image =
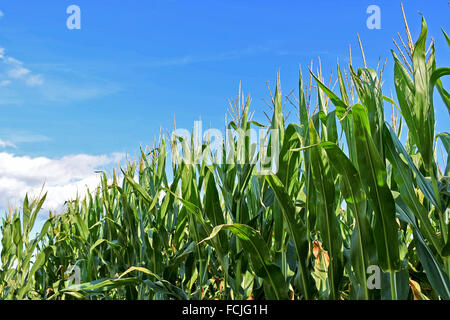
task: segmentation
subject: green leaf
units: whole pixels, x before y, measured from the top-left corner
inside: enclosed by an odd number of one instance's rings
[[[279,130],[278,131],[279,142],[281,146],[281,144],[284,139],[284,120],[282,107],[282,103],[281,98],[282,100],[281,90],[280,73],[278,72],[277,76],[277,80],[275,94],[273,104],[274,102],[274,109],[272,121],[271,125],[271,129]]]
[[[343,273],[343,243],[338,219],[336,214],[335,199],[335,192],[334,179],[331,173],[331,168],[326,153],[319,147],[315,147],[310,150],[312,175],[316,193],[316,205],[319,212],[318,219],[318,226],[325,248],[328,252],[330,257],[330,261],[328,269],[328,274],[330,289],[330,298],[334,300],[339,298],[339,287]],[[316,144],[320,142],[319,138],[312,121],[310,121],[309,132],[310,130],[310,140],[311,144]]]
[[[338,97],[320,81],[310,70],[310,73],[317,83],[320,88],[325,92],[335,106],[336,108],[336,113],[340,120],[345,116],[347,112],[349,107],[348,108],[347,104]]]
[[[125,172],[122,169],[122,172],[125,178],[131,185],[136,192],[147,202],[149,206],[148,210],[151,211],[155,206],[158,200],[158,197],[156,196],[153,198],[149,195],[147,191],[140,185],[130,176]]]
[[[353,232],[351,244],[351,256],[352,266],[355,272],[356,277],[358,281],[357,285],[361,288],[362,292],[361,296],[365,299],[369,299],[370,295],[367,285],[367,267],[376,263],[376,250],[373,236],[373,232],[366,214],[366,201],[359,175],[356,169],[344,153],[336,144],[328,142],[324,142],[320,144],[325,150],[332,165],[341,176],[344,183],[341,190],[347,205],[352,211],[356,222],[355,228]]]
[[[443,28],[441,28],[441,30],[443,33],[446,40],[447,44],[449,47],[450,49],[450,39],[446,32],[445,32]]]
[[[414,94],[413,107],[413,118],[418,129],[417,137],[420,141],[416,141],[417,146],[422,156],[426,169],[431,172],[433,165],[433,153],[434,131],[435,122],[434,115],[434,110],[430,93],[430,76],[427,69],[425,53],[426,48],[427,26],[424,18],[422,18],[422,27],[420,35],[414,47],[413,57],[412,55],[415,93]]]
[[[437,138],[440,138],[445,149],[447,153],[447,161],[445,170],[444,175],[446,176],[450,176],[450,134],[446,132],[444,132],[437,135]]]
[[[90,292],[107,291],[112,289],[134,284],[138,283],[140,280],[136,278],[128,278],[112,279],[102,278],[97,280],[83,283],[79,284],[75,284],[61,290],[61,293],[70,292],[80,292],[78,291],[86,292]]]
[[[245,251],[249,253],[252,263],[256,275],[264,279],[269,284],[272,289],[266,297],[268,299],[277,299],[275,300],[287,299],[287,288],[286,283],[279,267],[273,264],[267,245],[259,233],[248,225],[238,224],[224,224],[214,228],[209,237],[206,238],[201,242],[213,239],[221,230],[228,230],[237,236]]]
[[[417,184],[420,189],[424,195],[427,199],[429,201],[434,205],[432,206],[438,207],[436,196],[434,193],[433,188],[429,180],[427,180],[416,166],[413,160],[403,146],[395,133],[389,125],[388,129],[397,152],[403,156],[412,172],[414,172]]]
[[[264,177],[275,193],[277,199],[281,207],[282,214],[288,230],[289,235],[293,242],[296,251],[303,293],[306,299],[311,299],[315,291],[314,283],[310,272],[307,263],[309,256],[309,246],[307,230],[305,224],[296,213],[295,206],[284,187],[280,179],[275,175],[268,175]]]
[[[367,115],[363,106],[359,105],[355,105],[352,110],[353,114],[358,164],[360,177],[364,188],[375,214],[374,231],[374,236],[377,249],[378,262],[380,267],[386,272],[395,272],[400,270],[399,248],[398,237],[398,226],[395,220],[395,205],[393,197],[386,181],[386,168],[371,137]]]
[[[421,229],[438,252],[441,252],[442,248],[442,244],[430,222],[427,210],[418,199],[414,189],[414,182],[411,168],[400,158],[398,150],[396,149],[392,140],[392,135],[393,131],[387,123],[384,128],[384,141],[386,148],[387,157],[392,165],[394,178],[399,188],[401,198],[406,203],[409,208],[420,221]]]
[[[350,67],[351,74],[360,99],[365,107],[367,111],[370,130],[374,144],[375,144],[382,159],[384,159],[384,153],[382,139],[382,129],[384,121],[384,112],[383,97],[381,89],[381,84],[377,76],[377,73],[373,69],[365,68],[358,69],[358,73],[356,75],[351,65]]]
[[[400,201],[397,201],[396,207],[400,219],[412,226],[414,238],[416,241],[416,247],[421,262],[426,272],[426,275],[432,286],[443,299],[450,300],[450,282],[448,277],[442,270],[435,258],[432,251],[430,250],[415,221],[414,215],[406,205]]]

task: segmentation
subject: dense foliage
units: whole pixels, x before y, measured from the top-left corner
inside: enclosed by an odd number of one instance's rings
[[[407,28],[408,41],[399,57],[393,52],[396,99],[382,94],[382,72],[365,67],[354,70],[351,60],[346,70],[337,67],[338,95],[325,84],[320,70],[311,73],[309,86],[305,85],[301,72],[296,107],[298,121],[286,123],[279,77],[271,103],[273,115],[267,127],[253,121],[249,115],[250,98],[243,103],[240,92],[233,110],[234,119],[225,125],[232,130],[256,128],[277,129],[280,149],[279,168],[276,174],[258,175],[258,163],[241,162],[215,164],[204,159],[199,163],[169,162],[167,149],[188,142],[178,137],[161,137],[157,145],[148,152],[143,150],[139,161],[127,163],[118,180],[115,174],[109,181],[104,173],[99,188],[85,198],[67,202],[65,212],[59,215],[51,214],[36,238],[29,237],[46,196],[32,201],[26,198],[21,209],[7,214],[2,222],[1,232],[0,299],[450,299],[449,180],[450,165],[447,157],[444,169],[438,165],[436,154],[437,139],[449,153],[450,138],[448,133],[435,134],[433,95],[436,91],[450,112],[450,95],[443,87],[440,77],[450,74],[450,68],[436,66],[433,42],[426,55],[427,25],[423,19],[420,36],[414,45]],[[254,149],[250,139],[229,138],[234,145],[250,154]],[[392,122],[385,121],[385,105],[393,108]],[[373,277],[378,267],[382,270],[379,290]],[[80,284],[74,283],[70,272],[78,267]],[[405,143],[401,142],[401,131],[407,132]],[[450,41],[444,31],[444,36],[450,47]],[[285,99],[292,102],[294,94]],[[202,149],[208,148],[208,139]]]

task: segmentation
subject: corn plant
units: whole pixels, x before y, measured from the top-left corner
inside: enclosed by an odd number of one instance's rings
[[[284,100],[279,73],[271,102],[272,116],[266,125],[252,120],[250,96],[245,101],[240,89],[237,100],[230,105],[232,120],[225,123],[230,132],[245,132],[253,128],[262,129],[269,142],[268,152],[275,152],[270,141],[279,145],[278,170],[270,174],[260,174],[261,169],[270,169],[271,164],[250,161],[261,153],[248,136],[227,134],[220,150],[210,153],[223,161],[216,162],[203,158],[196,162],[195,138],[162,135],[152,148],[141,149],[139,160],[130,162],[109,180],[104,172],[99,186],[85,197],[66,202],[65,211],[60,214],[52,213],[35,239],[30,239],[30,232],[46,196],[30,202],[26,197],[21,211],[10,212],[2,221],[2,242],[0,280],[1,299],[353,299],[450,299],[449,180],[449,133],[436,133],[433,95],[435,87],[450,114],[450,95],[444,88],[440,78],[450,74],[450,67],[436,67],[434,42],[426,51],[427,25],[424,18],[418,40],[414,44],[405,19],[408,42],[393,55],[396,99],[384,95],[382,91],[383,69],[357,68],[350,62],[347,69],[337,66],[338,94],[326,84],[320,68],[315,72],[310,68],[308,86],[300,70],[298,96],[293,104],[289,94]],[[448,153],[444,170],[435,159],[438,138]],[[285,101],[294,105],[299,120],[288,123]],[[183,154],[180,161],[169,161],[168,147]],[[392,122],[385,121],[385,105],[393,106]],[[199,151],[211,150],[211,138],[201,142]],[[77,281],[70,275],[75,266],[79,272]],[[226,145],[238,151],[227,155]],[[406,132],[406,141],[402,142],[402,132]],[[443,33],[450,48],[448,35]]]

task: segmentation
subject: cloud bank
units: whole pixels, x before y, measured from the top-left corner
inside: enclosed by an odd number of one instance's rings
[[[10,206],[14,208],[21,207],[24,198],[27,193],[31,197],[35,197],[39,195],[44,184],[44,192],[48,192],[47,198],[43,208],[43,213],[49,210],[61,210],[65,201],[75,198],[77,194],[84,195],[87,186],[92,190],[99,185],[100,180],[99,174],[94,171],[110,168],[120,163],[125,158],[125,154],[115,153],[108,155],[93,156],[93,155],[82,154],[66,156],[58,159],[53,159],[42,157],[17,156],[11,153],[5,152],[0,152],[0,211],[4,211]]]

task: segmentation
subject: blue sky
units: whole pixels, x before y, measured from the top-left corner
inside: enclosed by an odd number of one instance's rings
[[[361,36],[368,65],[375,69],[379,58],[388,58],[383,89],[386,96],[392,89],[393,66],[390,51],[393,46],[392,39],[398,31],[404,36],[400,1],[355,0],[337,1],[178,1],[107,0],[37,1],[2,1],[0,5],[0,45],[14,70],[26,69],[25,74],[12,74],[0,69],[0,142],[0,151],[30,160],[40,157],[50,160],[67,160],[57,163],[63,168],[78,160],[63,158],[71,155],[108,156],[111,161],[116,153],[136,154],[140,145],[151,144],[161,127],[171,131],[175,114],[177,127],[191,128],[194,120],[199,118],[217,128],[222,128],[228,99],[236,96],[239,82],[242,81],[243,92],[252,94],[256,120],[264,121],[263,111],[268,111],[262,98],[268,98],[267,81],[274,87],[277,69],[281,70],[282,87],[285,94],[297,88],[299,64],[303,65],[303,74],[312,59],[321,58],[324,76],[328,77],[338,58],[343,66],[348,62],[348,45],[352,46],[354,66],[362,66],[356,35]],[[450,31],[448,1],[419,1],[409,0],[404,3],[409,24],[415,41],[420,30],[420,11],[427,19],[430,35],[436,39],[437,66],[450,66],[450,58],[440,27]],[[66,29],[66,8],[73,3],[81,7],[81,30]],[[369,30],[366,26],[366,9],[371,3],[381,7],[381,30]],[[448,131],[448,113],[437,100],[437,131]],[[97,159],[85,168],[90,169],[109,162]]]

